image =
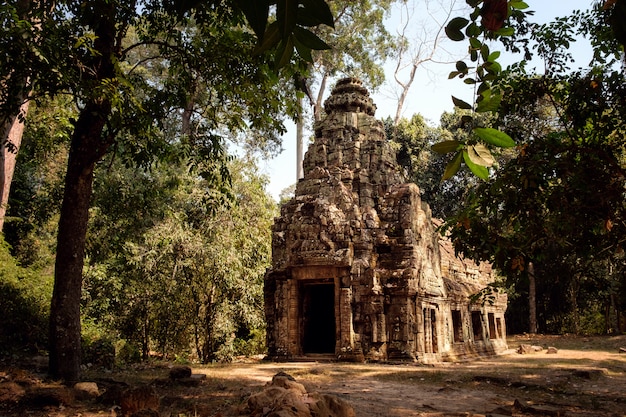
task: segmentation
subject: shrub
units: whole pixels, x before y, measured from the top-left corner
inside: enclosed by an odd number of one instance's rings
[[[42,273],[37,270],[20,267],[10,254],[8,245],[0,237],[0,300],[3,300],[0,304],[0,338],[3,342],[0,346],[0,353],[4,354],[15,353],[35,353],[47,349],[48,335],[49,308],[51,298],[53,277]]]

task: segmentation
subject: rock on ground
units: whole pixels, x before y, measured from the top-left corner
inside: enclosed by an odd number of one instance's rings
[[[258,417],[266,416],[279,417],[357,417],[352,407],[347,401],[332,395],[316,393],[308,393],[303,385],[297,382],[289,375],[282,372],[273,377],[271,382],[267,384],[264,390],[251,395],[243,408],[239,410],[239,416]]]

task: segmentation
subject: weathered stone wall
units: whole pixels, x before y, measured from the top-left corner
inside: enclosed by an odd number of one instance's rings
[[[470,273],[467,265],[446,258],[443,272],[439,237],[435,230],[428,205],[422,202],[417,185],[404,183],[394,150],[386,139],[382,123],[374,118],[375,107],[366,90],[357,79],[344,79],[338,83],[325,105],[326,117],[315,126],[315,141],[309,148],[304,160],[304,178],[298,182],[294,199],[283,205],[273,227],[273,266],[266,276],[265,295],[269,357],[286,359],[310,353],[319,348],[311,338],[312,331],[321,337],[334,329],[334,349],[329,353],[346,360],[383,360],[390,359],[423,360],[429,356],[440,359],[453,350],[454,342],[451,302],[464,305],[462,320],[466,335],[462,344],[475,343],[466,327],[470,320],[467,292],[458,295],[455,281]],[[314,304],[332,304],[334,321],[323,322],[315,316],[326,316]],[[332,297],[319,298],[333,290]]]

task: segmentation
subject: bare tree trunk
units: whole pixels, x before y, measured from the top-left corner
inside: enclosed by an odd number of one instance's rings
[[[415,79],[417,69],[427,62],[436,62],[436,57],[437,53],[440,48],[440,44],[445,38],[445,28],[455,8],[456,1],[452,0],[445,9],[446,17],[438,23],[436,18],[432,16],[434,21],[437,22],[437,28],[432,38],[428,38],[429,33],[423,33],[420,37],[413,39],[407,38],[407,32],[409,28],[415,26],[411,20],[414,12],[409,9],[409,3],[405,1],[403,5],[406,20],[399,30],[399,35],[398,48],[396,52],[397,60],[396,66],[394,72],[394,78],[400,89],[398,97],[396,112],[394,118],[394,125],[398,124],[401,118],[404,105],[410,89]],[[420,10],[420,16],[424,13],[424,7],[427,14],[431,14],[428,5],[428,0]],[[409,75],[403,81],[402,76],[403,71],[410,66]],[[448,61],[440,61],[436,63],[450,63],[457,60]],[[438,4],[439,8],[444,4]],[[409,49],[410,45],[413,49]]]
[[[304,125],[303,114],[303,98],[298,100],[299,111],[298,118],[296,124],[296,182],[303,177],[303,154],[304,156],[303,147],[303,129]]]
[[[24,128],[24,124],[30,103],[27,98],[20,107],[19,116],[15,116],[5,123],[2,129],[2,138],[0,156],[0,233],[3,229],[8,204],[11,184],[15,168],[17,155],[21,145]]]
[[[537,334],[537,322],[536,299],[536,282],[535,271],[533,262],[529,262],[527,268],[529,283],[529,334]]]
[[[314,120],[317,121],[321,120],[321,113],[323,108],[323,104],[322,102],[328,78],[328,74],[324,73],[320,82],[319,90],[316,98],[316,102],[314,106]]]

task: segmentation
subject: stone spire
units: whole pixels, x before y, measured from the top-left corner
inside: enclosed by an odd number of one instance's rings
[[[394,149],[386,138],[383,123],[374,117],[376,107],[358,78],[346,78],[338,82],[325,104],[326,115],[315,126],[315,140],[304,157],[304,176],[297,184],[294,198],[282,206],[272,230],[272,266],[265,278],[265,303],[269,356],[275,358],[287,358],[309,353],[329,353],[344,359],[402,359],[415,360],[423,354],[434,354],[449,348],[449,336],[443,333],[450,325],[450,306],[442,304],[448,296],[441,271],[439,238],[433,225],[429,206],[422,202],[418,186],[404,182]]]

